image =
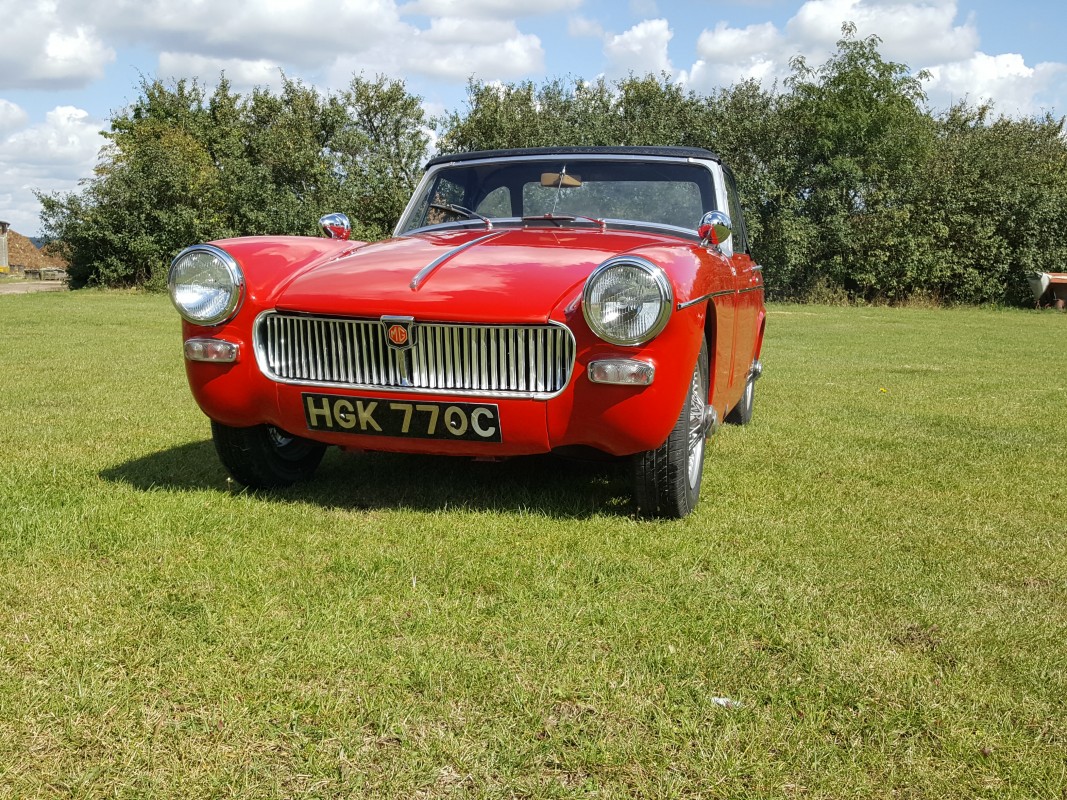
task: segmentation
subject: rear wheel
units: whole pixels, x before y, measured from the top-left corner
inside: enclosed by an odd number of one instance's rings
[[[669,518],[680,518],[689,514],[697,505],[702,479],[705,446],[711,412],[708,406],[708,357],[706,340],[701,347],[688,391],[679,416],[665,442],[657,448],[639,453],[632,457],[632,471],[634,499],[640,513],[646,516]]]
[[[755,383],[762,373],[762,366],[759,360],[755,360],[750,370],[743,394],[736,406],[725,416],[725,422],[735,425],[747,425],[751,422],[754,403],[754,389]]]
[[[281,488],[309,478],[321,462],[326,448],[323,444],[292,435],[274,426],[262,425],[244,428],[236,428],[212,421],[212,435],[217,453],[222,463],[235,480],[250,488]]]

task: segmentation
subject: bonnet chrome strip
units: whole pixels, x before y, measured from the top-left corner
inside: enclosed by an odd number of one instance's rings
[[[421,269],[412,280],[410,284],[411,291],[417,291],[424,280],[429,277],[432,273],[447,261],[461,252],[476,245],[498,236],[506,231],[495,231],[493,232],[471,240],[453,249],[442,255]]]

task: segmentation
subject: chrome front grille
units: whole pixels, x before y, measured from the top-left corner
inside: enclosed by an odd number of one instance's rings
[[[478,325],[414,322],[411,329],[411,345],[402,350],[391,345],[386,334],[387,325],[380,320],[317,317],[269,312],[260,316],[256,323],[255,350],[260,369],[269,377],[280,382],[358,388],[490,396],[549,397],[563,391],[573,370],[575,346],[572,333],[561,324],[522,326]]]

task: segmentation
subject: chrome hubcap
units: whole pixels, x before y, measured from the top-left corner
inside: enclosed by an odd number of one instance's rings
[[[267,431],[271,443],[277,450],[285,447],[293,442],[293,438],[284,432],[273,426],[268,426]]]
[[[706,398],[698,367],[694,372],[690,390],[689,416],[687,429],[688,433],[687,452],[689,488],[694,489],[698,486],[703,458],[706,434],[707,420]]]

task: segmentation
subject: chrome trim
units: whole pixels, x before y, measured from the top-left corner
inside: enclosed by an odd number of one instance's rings
[[[652,385],[655,379],[655,364],[645,359],[610,358],[591,360],[586,367],[586,374],[591,383],[603,385],[637,386],[644,387]],[[595,376],[596,369],[603,365],[636,365],[647,369],[648,378],[647,382],[612,380],[598,380]]]
[[[185,341],[183,345],[183,354],[186,360],[207,363],[235,363],[240,357],[240,344],[223,339],[204,337],[194,337]],[[197,347],[206,347],[214,345],[222,345],[229,349],[229,356],[220,358],[209,358],[196,355]]]
[[[707,415],[705,425],[706,436],[713,435],[720,428],[720,423],[716,409],[709,402],[707,405]]]
[[[604,221],[611,229],[628,230],[674,235],[691,240],[699,241],[699,236],[694,229],[662,223],[648,221],[613,218],[605,218]]]
[[[576,225],[574,220],[546,220],[550,223],[560,222],[569,224],[554,226],[558,228],[562,227],[568,230],[581,230],[605,232],[605,230],[619,230],[675,236],[696,242],[701,240],[695,229],[661,223],[607,217],[602,220],[606,228],[593,224],[590,218],[579,218]],[[464,230],[473,227],[470,223],[478,220],[460,220],[433,224],[411,229],[397,236],[406,237],[429,232],[456,229]],[[501,233],[502,226],[505,230],[520,229],[532,227],[529,222],[525,222],[519,217],[498,217],[492,219],[494,226],[494,232]]]
[[[741,294],[756,291],[761,291],[765,288],[762,284],[757,286],[748,287],[737,290],[737,294]]]
[[[421,269],[414,277],[410,283],[410,287],[412,291],[417,291],[424,280],[438,268],[454,256],[465,250],[501,234],[502,230],[493,232],[471,240],[453,249],[442,255]]]
[[[379,319],[386,332],[387,346],[399,350],[404,350],[409,349],[414,346],[414,326],[415,318],[412,316],[396,316],[384,315]],[[388,333],[393,326],[399,326],[403,328],[406,338],[404,344],[398,344],[394,342],[389,338]]]
[[[412,329],[413,346],[406,351],[387,347],[382,319],[349,318],[283,313],[272,310],[261,313],[254,322],[253,345],[259,370],[269,379],[283,384],[359,390],[527,399],[549,399],[563,393],[573,376],[576,353],[575,337],[568,327],[554,320],[542,325],[485,325],[439,322],[415,322]]]
[[[675,310],[679,311],[683,310],[715,297],[724,296],[734,294],[736,290],[731,289],[729,290],[723,290],[706,294],[677,305]]]
[[[705,229],[705,233],[701,237],[701,245],[705,247],[714,247],[718,250],[720,246],[726,243],[733,234],[733,227],[729,215],[721,210],[715,209],[705,213],[701,219],[698,228],[698,233]],[[711,242],[712,233],[715,237],[715,243]]]
[[[344,213],[336,212],[319,217],[319,226],[329,238],[345,240],[349,240],[351,236],[351,224],[349,218]]]
[[[203,327],[216,327],[229,321],[235,317],[243,304],[245,293],[245,280],[242,272],[234,257],[219,247],[209,244],[198,244],[186,248],[179,252],[172,261],[168,273],[168,290],[172,303],[181,317],[191,324]],[[183,308],[178,305],[175,296],[174,272],[178,262],[186,256],[195,251],[203,251],[209,253],[219,259],[226,269],[234,285],[234,296],[222,314],[212,318],[200,320],[191,318]]]
[[[645,258],[631,255],[621,255],[610,258],[595,268],[585,282],[582,293],[582,312],[586,322],[594,334],[604,341],[620,346],[641,346],[660,334],[669,320],[674,302],[673,290],[670,282],[662,268]],[[588,293],[595,280],[603,273],[621,265],[635,266],[650,274],[660,290],[661,298],[660,312],[651,328],[639,340],[629,341],[608,338],[604,336],[598,321],[594,323],[590,318]]]
[[[656,161],[700,166],[712,174],[712,181],[717,203],[725,202],[725,192],[720,198],[720,188],[722,184],[721,165],[713,159],[700,159],[690,156],[683,157],[675,156],[595,153],[591,154],[575,153],[560,153],[549,155],[541,154],[504,157],[499,156],[489,158],[444,162],[435,165],[423,173],[423,177],[415,188],[393,231],[393,236],[397,237],[409,235],[424,228],[404,230],[405,223],[424,197],[427,184],[438,171],[453,167],[460,163],[474,166],[487,163],[508,163],[528,161],[558,161],[562,159],[594,160],[603,161],[632,161],[651,162]],[[687,231],[691,237],[696,232],[692,229],[678,229]]]

